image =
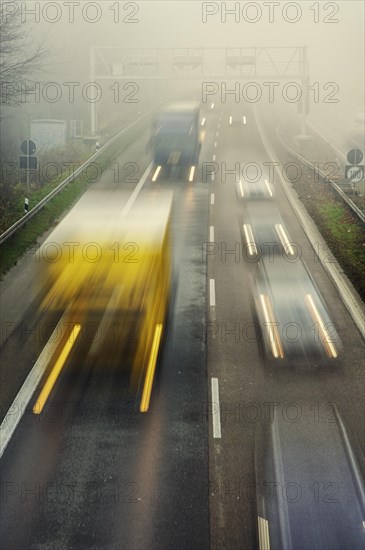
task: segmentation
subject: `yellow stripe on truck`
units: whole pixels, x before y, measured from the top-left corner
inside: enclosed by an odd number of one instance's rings
[[[161,339],[163,324],[156,324],[151,351],[147,369],[141,402],[140,407],[140,412],[147,412],[149,407],[151,394],[152,390],[153,382],[157,359],[159,347]]]
[[[52,389],[61,371],[81,329],[81,324],[76,324],[73,328],[47,380],[33,408],[33,414],[40,414],[42,411]]]

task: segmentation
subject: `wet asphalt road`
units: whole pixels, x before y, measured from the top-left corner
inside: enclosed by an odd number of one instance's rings
[[[219,387],[221,438],[214,438],[210,429],[210,514],[211,548],[257,548],[255,495],[254,444],[256,426],[271,418],[274,408],[288,422],[308,423],[333,422],[328,406],[328,401],[336,404],[349,428],[362,441],[364,431],[364,395],[363,342],[350,316],[314,252],[280,185],[279,179],[275,174],[271,185],[275,191],[275,203],[288,230],[291,242],[296,243],[301,257],[306,263],[327,305],[332,321],[336,324],[343,346],[340,363],[335,367],[327,366],[321,369],[313,367],[301,368],[293,362],[286,368],[268,364],[261,351],[259,338],[254,328],[255,320],[251,305],[251,286],[257,265],[247,261],[241,246],[241,225],[248,219],[244,206],[237,203],[235,182],[254,165],[269,176],[270,156],[264,148],[255,123],[254,113],[249,108],[243,111],[238,104],[221,108],[213,133],[217,144],[211,151],[219,170],[210,184],[210,192],[214,194],[214,205],[210,204],[209,225],[214,228],[215,247],[208,257],[208,277],[215,280],[215,307],[208,307],[207,324],[208,376],[218,378]],[[318,479],[322,487],[334,480]],[[246,126],[239,121],[246,115]],[[310,487],[302,487],[302,491],[308,491]],[[232,114],[233,124],[228,123]]]
[[[201,243],[205,241],[208,211],[207,186],[201,183],[191,184],[170,178],[153,187],[156,193],[173,190],[174,196],[172,224],[173,234],[174,283],[167,330],[157,372],[150,410],[145,416],[138,412],[128,391],[125,375],[117,366],[83,365],[71,354],[41,417],[31,413],[37,390],[1,460],[2,490],[1,523],[1,547],[10,549],[33,548],[111,548],[209,548],[209,521],[207,500],[202,497],[203,489],[208,483],[208,453],[207,426],[201,411],[192,408],[191,403],[204,405],[207,400],[206,352],[202,332],[206,304],[205,295],[206,270],[201,258]],[[4,361],[3,379],[12,378],[11,389],[6,396],[10,400],[20,383],[18,378],[11,377],[11,363],[16,359],[25,371],[35,359],[46,339],[33,336],[35,312],[30,305],[26,315],[27,332],[19,326],[2,350]],[[106,178],[98,187],[109,188],[107,193],[115,193],[115,183]],[[141,193],[150,191],[151,183],[147,181]],[[137,155],[141,173],[146,168]]]
[[[256,424],[269,415],[273,405],[292,422],[299,414],[310,422],[329,422],[326,402],[335,402],[351,430],[360,438],[363,432],[363,343],[350,317],[314,253],[279,184],[275,178],[276,203],[293,241],[300,244],[303,256],[336,324],[344,347],[340,366],[334,369],[278,369],[265,363],[253,326],[250,285],[256,265],[246,263],[240,251],[242,208],[237,202],[235,187],[236,174],[246,162],[261,164],[269,160],[256,129],[252,111],[242,112],[234,105],[234,120],[246,114],[248,123],[229,125],[230,106],[217,106],[207,113],[206,138],[202,152],[201,162],[216,162],[219,168],[214,180],[207,176],[203,163],[196,183],[190,184],[170,178],[153,185],[154,190],[174,190],[173,217],[175,292],[149,414],[141,415],[130,406],[123,374],[116,368],[87,367],[70,359],[63,371],[44,415],[36,418],[31,412],[32,400],[1,460],[2,490],[0,546],[5,549],[92,548],[122,549],[257,548],[255,528],[256,512],[252,487],[254,479],[253,447]],[[3,394],[3,401],[11,401],[23,379],[19,373],[28,371],[44,343],[29,336],[26,341],[15,334],[7,342],[2,351],[4,362],[2,378],[10,389]],[[221,438],[213,438],[210,408],[212,375],[219,381]],[[139,151],[144,147],[139,144],[129,152],[127,160],[140,162],[142,174],[148,159],[140,160]],[[214,227],[214,253],[206,257],[206,245],[210,236],[210,227]],[[211,278],[215,279],[216,305],[211,307],[208,286]],[[112,193],[111,174],[100,183]],[[223,162],[233,173],[222,176]],[[31,305],[26,318],[33,319]],[[132,183],[124,189],[133,191]],[[16,363],[17,375],[11,368]],[[146,182],[146,191],[153,184]]]

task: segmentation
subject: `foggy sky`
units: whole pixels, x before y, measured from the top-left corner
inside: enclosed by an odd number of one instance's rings
[[[318,2],[305,1],[293,2],[264,2],[202,2],[193,0],[177,1],[153,1],[119,2],[119,13],[115,7],[116,1],[102,0],[90,2],[86,1],[73,2],[74,21],[70,22],[72,9],[65,1],[58,1],[60,20],[50,24],[44,19],[56,17],[57,11],[51,6],[57,2],[39,2],[44,10],[38,23],[33,23],[33,28],[37,36],[41,37],[47,34],[50,42],[56,49],[62,49],[57,62],[52,68],[53,75],[57,71],[60,78],[77,74],[85,78],[89,70],[88,62],[90,45],[99,46],[117,46],[127,48],[219,47],[240,46],[297,46],[308,45],[311,80],[338,81],[347,97],[358,103],[362,102],[364,77],[364,5],[362,1]],[[233,9],[236,3],[240,7],[239,22],[235,22],[235,16],[227,14],[224,22],[224,4],[227,10]],[[206,15],[206,22],[202,22],[204,10],[218,10],[218,14]],[[94,23],[90,22],[98,13],[92,4],[99,5],[100,20]],[[297,12],[300,16],[297,22],[288,22],[283,18],[294,19]],[[25,18],[28,24],[35,18],[31,13]],[[27,1],[28,9],[33,8],[35,3]],[[257,22],[249,22],[255,19],[256,14],[260,14]],[[269,22],[270,14],[274,21]]]

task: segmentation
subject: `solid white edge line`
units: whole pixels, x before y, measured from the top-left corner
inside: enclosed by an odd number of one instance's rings
[[[142,176],[141,179],[132,193],[130,197],[125,205],[122,210],[121,214],[124,215],[128,214],[129,211],[131,207],[135,201],[147,178],[150,172],[153,165],[153,163],[151,162]]]
[[[210,226],[209,237],[211,243],[214,242],[214,226]]]
[[[217,439],[221,438],[221,428],[220,417],[219,394],[219,390],[218,379],[212,376],[211,381],[212,403],[212,414],[213,434],[213,438]]]
[[[211,193],[211,202],[210,200],[211,205],[214,205],[215,201],[215,197],[214,193]]]
[[[0,426],[0,457],[2,456],[28,404],[40,382],[59,341],[61,337],[58,333],[61,328],[61,324],[67,312],[65,312],[58,323],[44,348],[15,398]]]
[[[215,281],[214,279],[210,279],[210,306],[213,307],[216,305],[215,298]]]

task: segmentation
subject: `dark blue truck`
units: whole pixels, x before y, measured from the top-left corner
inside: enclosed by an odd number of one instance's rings
[[[196,166],[199,160],[199,156],[201,147],[202,135],[200,125],[200,109],[198,103],[190,102],[172,104],[157,116],[154,122],[152,136],[152,146],[153,150],[154,164],[166,167],[181,167]]]

